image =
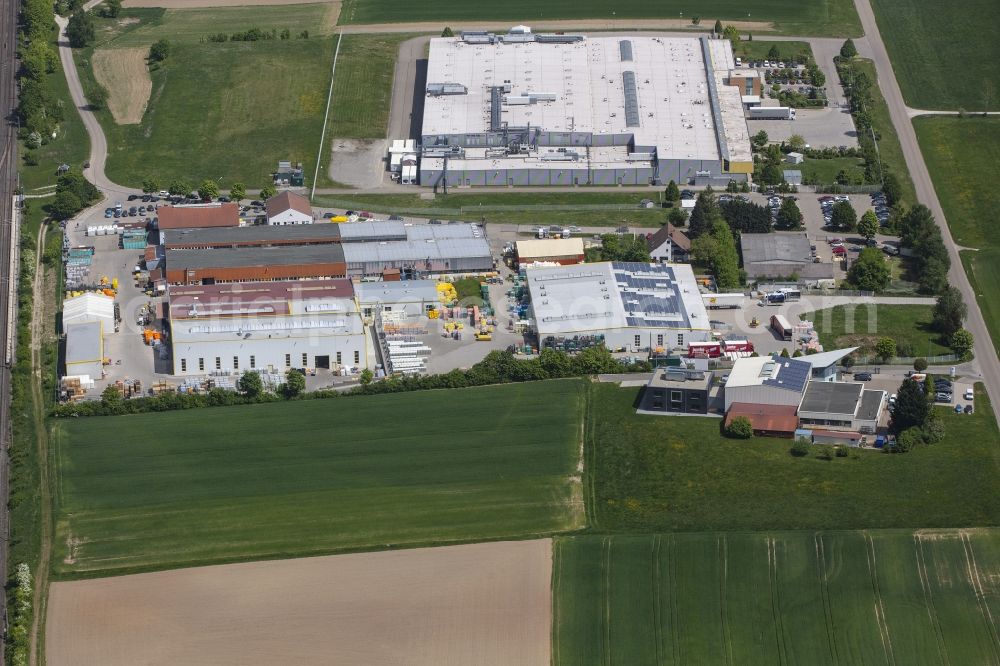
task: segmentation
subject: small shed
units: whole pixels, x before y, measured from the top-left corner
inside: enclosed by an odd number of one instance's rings
[[[802,153],[794,152],[789,152],[786,156],[786,162],[790,164],[799,164],[803,163],[804,159],[804,155]]]
[[[790,185],[802,185],[802,172],[799,170],[783,170],[783,179]]]

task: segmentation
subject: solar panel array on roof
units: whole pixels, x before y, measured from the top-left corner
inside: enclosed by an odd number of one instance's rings
[[[789,390],[800,391],[804,388],[811,374],[811,365],[810,363],[794,359],[775,359],[779,366],[778,375],[772,379],[765,379],[762,383],[763,385],[787,389]]]
[[[624,71],[622,80],[624,93],[624,107],[627,127],[638,127],[640,124],[635,73],[632,71]]]
[[[626,316],[626,321],[629,326],[642,326],[672,328],[687,328],[689,324],[672,268],[667,266],[630,262],[616,262],[611,265]]]
[[[625,62],[629,62],[633,61],[632,41],[628,40],[620,40],[619,45],[621,61]]]

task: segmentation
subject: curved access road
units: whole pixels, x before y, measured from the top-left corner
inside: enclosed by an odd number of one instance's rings
[[[80,115],[90,139],[89,167],[84,169],[84,176],[97,187],[107,197],[111,198],[126,195],[134,191],[110,181],[105,174],[105,167],[108,151],[107,140],[94,111],[87,102],[66,33],[68,19],[56,14],[55,18],[59,29],[58,49],[61,62],[67,81],[73,103]],[[88,11],[103,0],[91,0],[82,7]]]
[[[855,5],[862,23],[871,57],[875,64],[881,91],[887,103],[891,119],[898,135],[906,163],[915,186],[918,200],[930,209],[940,228],[951,262],[949,282],[960,290],[968,307],[966,327],[975,337],[975,361],[972,367],[978,367],[979,374],[994,401],[1000,398],[1000,362],[976,299],[976,295],[963,268],[958,248],[953,239],[920,148],[911,119],[911,110],[907,107],[894,73],[888,53],[880,34],[869,0],[855,0]]]

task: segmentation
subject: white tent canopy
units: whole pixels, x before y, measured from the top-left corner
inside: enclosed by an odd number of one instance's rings
[[[79,296],[65,300],[63,307],[63,327],[73,324],[96,322],[100,321],[104,326],[104,330],[114,331],[114,299],[104,294],[95,292],[88,292]]]

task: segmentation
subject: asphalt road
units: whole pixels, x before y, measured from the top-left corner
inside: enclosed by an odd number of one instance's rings
[[[879,86],[888,106],[891,119],[899,137],[905,159],[915,186],[918,200],[931,210],[939,226],[951,260],[950,283],[960,290],[969,310],[966,327],[975,337],[975,361],[973,365],[978,371],[991,397],[995,402],[1000,394],[1000,363],[971,285],[963,268],[957,247],[952,237],[916,137],[909,112],[894,74],[889,56],[879,32],[869,0],[854,0],[866,37],[867,47],[862,53],[874,61],[879,80]]]

